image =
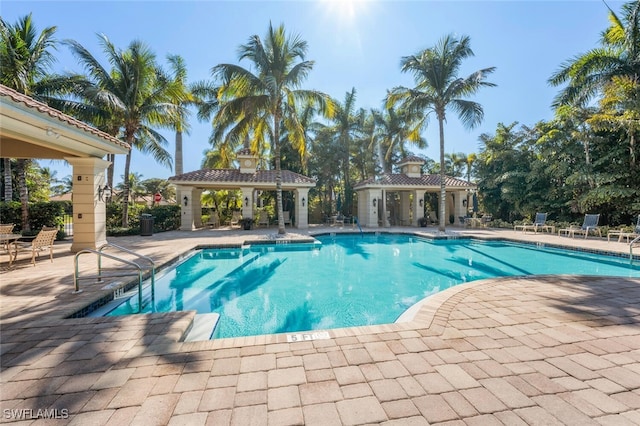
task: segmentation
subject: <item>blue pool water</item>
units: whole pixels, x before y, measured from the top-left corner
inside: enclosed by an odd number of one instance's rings
[[[640,266],[631,266],[628,259],[506,242],[483,242],[467,239],[430,241],[406,235],[383,234],[377,235],[350,234],[317,237],[321,244],[256,245],[241,249],[202,249],[156,280],[154,298],[145,290],[144,312],[195,310],[200,313],[219,312],[220,320],[213,337],[233,337],[387,323],[394,322],[404,311],[423,298],[458,284],[491,277],[548,274],[568,274],[640,277]],[[108,314],[123,315],[138,312],[137,297],[132,297]]]

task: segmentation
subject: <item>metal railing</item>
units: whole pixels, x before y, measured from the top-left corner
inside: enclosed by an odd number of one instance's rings
[[[106,243],[96,250],[92,249],[84,249],[76,253],[74,260],[74,294],[82,292],[79,286],[80,279],[96,279],[96,282],[102,282],[104,278],[122,277],[138,275],[138,312],[141,312],[143,308],[142,288],[142,284],[144,276],[144,271],[149,270],[151,281],[151,299],[154,300],[155,272],[155,262],[150,258],[114,244]],[[88,253],[92,253],[97,255],[98,271],[97,275],[86,275],[81,277],[79,271],[79,260],[80,256]],[[104,252],[104,250],[111,247],[123,251],[151,264],[145,267],[133,261]],[[110,259],[128,266],[135,270],[119,269],[104,275],[105,268],[102,265],[102,257]]]
[[[640,236],[637,237],[629,243],[630,261],[631,262],[633,262],[633,251],[634,247],[640,247]]]

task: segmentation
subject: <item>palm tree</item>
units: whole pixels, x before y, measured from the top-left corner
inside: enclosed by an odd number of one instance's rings
[[[353,143],[361,132],[364,121],[364,110],[355,111],[356,91],[353,87],[351,92],[347,92],[343,103],[336,102],[336,108],[335,113],[332,118],[333,124],[329,129],[335,139],[335,145],[342,155],[342,170],[344,186],[344,202],[342,206],[343,213],[351,214],[352,194],[351,174],[350,170],[351,158],[351,151],[353,148]]]
[[[416,147],[422,149],[427,147],[427,141],[421,136],[421,131],[425,124],[423,115],[421,111],[414,111],[410,112],[404,109],[397,109],[389,105],[381,112],[374,109],[373,114],[376,126],[376,132],[382,147],[384,147],[383,163],[385,172],[391,172],[393,161],[393,155],[398,154],[403,158],[407,156],[406,141],[410,142]]]
[[[0,83],[26,95],[45,101],[48,94],[54,90],[54,86],[48,78],[48,71],[55,59],[50,50],[55,48],[56,42],[53,36],[56,30],[55,26],[45,28],[39,35],[32,21],[30,13],[17,21],[14,25],[8,24],[0,17]],[[26,175],[30,160],[26,159],[17,159],[16,164],[18,191],[22,207],[22,229],[30,232],[28,204],[29,198]],[[5,199],[10,201],[12,192],[11,171],[11,162],[5,158],[4,165]]]
[[[170,100],[177,108],[177,115],[175,123],[173,125],[175,132],[175,156],[174,160],[175,168],[175,174],[179,175],[183,173],[183,133],[189,134],[189,123],[188,125],[189,112],[187,106],[197,104],[196,98],[186,83],[187,71],[183,58],[178,55],[169,55],[167,59],[172,69],[172,84],[174,87],[173,96]]]
[[[621,93],[633,102],[620,101],[617,103],[624,105],[623,109],[635,112],[633,120],[628,120],[625,114],[621,114],[620,123],[626,127],[629,140],[631,166],[635,167],[635,137],[639,127],[637,116],[640,112],[640,42],[640,1],[633,1],[622,5],[623,18],[621,19],[609,8],[610,27],[602,33],[601,47],[593,49],[562,64],[560,70],[554,73],[549,80],[552,85],[568,84],[556,97],[553,104],[556,108],[563,105],[571,105],[581,107],[585,107],[594,96],[602,94],[610,85],[626,87]]]
[[[445,154],[445,160],[448,164],[449,167],[448,172],[454,177],[459,177],[463,175],[463,168],[465,167],[467,158],[464,153],[458,152],[460,153],[455,153]]]
[[[79,96],[108,113],[104,122],[113,128],[117,127],[130,148],[126,158],[123,176],[129,176],[131,164],[131,149],[136,148],[145,153],[150,153],[157,162],[171,168],[171,156],[164,148],[167,144],[166,139],[152,127],[171,128],[178,120],[179,108],[170,101],[180,97],[170,78],[163,74],[157,65],[155,54],[142,42],[134,40],[125,51],[117,50],[105,35],[100,35],[100,41],[109,63],[114,67],[110,70],[104,68],[94,56],[80,44],[74,41],[67,41],[71,49],[88,72],[89,77],[82,83]],[[129,180],[124,180],[122,201],[124,205],[122,220],[122,227],[128,227]]]
[[[485,68],[475,72],[464,78],[457,77],[463,59],[474,56],[470,46],[470,39],[467,35],[459,38],[449,34],[438,42],[435,47],[426,49],[411,56],[403,57],[401,61],[401,71],[412,73],[416,84],[415,88],[395,87],[388,96],[388,104],[392,105],[399,100],[403,108],[413,111],[434,112],[438,120],[440,148],[440,193],[439,232],[445,232],[445,205],[446,201],[444,124],[447,110],[453,110],[466,128],[472,129],[481,123],[485,112],[480,104],[464,99],[474,94],[482,87],[491,87],[496,85],[486,81],[485,77],[494,71],[495,67]]]
[[[317,104],[322,112],[330,114],[331,102],[327,95],[316,91],[298,89],[312,69],[314,62],[305,60],[307,43],[297,36],[287,37],[283,24],[274,29],[270,23],[266,37],[262,40],[259,36],[253,35],[246,44],[240,46],[239,60],[248,59],[256,70],[256,74],[238,65],[228,64],[219,64],[213,68],[213,74],[222,81],[219,98],[220,105],[214,120],[222,134],[226,132],[229,138],[244,142],[249,136],[255,141],[270,141],[273,147],[272,152],[275,161],[278,220],[278,234],[285,234],[283,215],[281,161],[280,157],[281,143],[281,126],[288,130],[288,142],[302,154],[306,146],[304,139],[304,129],[298,124],[297,105],[301,100],[305,105],[310,102]]]

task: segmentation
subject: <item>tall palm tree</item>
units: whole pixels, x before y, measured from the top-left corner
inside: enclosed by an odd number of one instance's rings
[[[400,101],[402,106],[410,111],[423,111],[427,115],[433,112],[437,116],[439,127],[440,157],[440,191],[439,232],[445,232],[445,205],[446,201],[444,124],[447,110],[455,112],[465,127],[472,129],[481,123],[484,113],[482,106],[475,102],[465,99],[474,94],[482,87],[491,87],[496,85],[485,80],[486,76],[494,71],[495,67],[485,68],[475,72],[464,78],[458,77],[459,68],[464,59],[475,56],[470,47],[470,39],[467,35],[457,38],[452,35],[446,35],[434,47],[423,50],[414,55],[403,57],[401,61],[401,71],[412,73],[416,84],[415,88],[395,87],[388,96],[388,105]]]
[[[220,105],[214,120],[220,132],[226,132],[231,137],[244,142],[249,135],[255,140],[261,139],[270,141],[272,145],[272,154],[275,161],[278,220],[278,234],[285,234],[283,214],[281,159],[280,158],[281,143],[280,136],[282,127],[287,128],[288,142],[303,155],[305,149],[304,130],[299,124],[297,110],[299,102],[316,103],[322,112],[330,114],[331,103],[328,96],[318,91],[298,89],[313,68],[314,62],[306,60],[307,43],[298,36],[287,37],[283,24],[276,28],[270,24],[264,40],[256,35],[251,36],[248,42],[239,48],[239,60],[247,59],[251,62],[256,73],[234,64],[219,64],[213,68],[213,74],[222,81],[219,98]]]
[[[567,84],[554,99],[553,106],[571,105],[581,107],[586,106],[591,99],[598,95],[602,95],[608,86],[616,85],[627,88],[622,91],[632,102],[619,101],[624,105],[624,110],[635,112],[635,120],[629,120],[623,113],[620,118],[621,124],[626,125],[630,148],[630,162],[632,167],[636,166],[635,151],[635,139],[639,126],[637,116],[640,112],[640,1],[636,0],[622,5],[622,11],[623,15],[622,19],[609,8],[610,27],[602,33],[601,46],[579,55],[562,64],[560,69],[550,77],[549,82],[554,85]]]
[[[172,85],[174,86],[173,95],[170,100],[177,108],[176,122],[173,125],[175,132],[175,155],[174,159],[175,169],[175,174],[179,175],[183,173],[183,133],[189,134],[189,113],[188,106],[197,104],[196,97],[190,89],[186,82],[187,76],[187,69],[183,58],[178,55],[169,55],[167,59],[172,70]]]
[[[81,97],[108,114],[103,121],[113,128],[117,127],[130,148],[125,161],[124,176],[129,176],[131,165],[131,154],[133,147],[145,153],[150,153],[157,162],[171,168],[171,155],[164,148],[167,144],[166,139],[153,127],[170,128],[178,121],[179,108],[170,101],[180,96],[170,78],[163,74],[157,65],[155,55],[143,42],[136,40],[132,41],[125,51],[118,50],[105,35],[100,35],[100,42],[108,61],[112,65],[112,69],[104,68],[96,58],[80,44],[72,40],[68,41],[70,48],[88,73],[87,79],[79,85]],[[122,220],[122,227],[128,227],[129,180],[124,180],[122,201],[124,205]]]
[[[31,13],[21,18],[13,25],[7,23],[0,17],[0,83],[26,95],[45,101],[54,87],[48,77],[50,67],[55,60],[55,56],[51,53],[51,49],[55,49],[56,41],[53,37],[56,30],[55,26],[46,28],[39,34],[32,22]],[[26,175],[30,160],[26,159],[17,159],[16,164],[18,191],[22,207],[22,230],[30,231],[28,204],[29,198]],[[4,164],[5,199],[10,201],[12,192],[11,169],[11,162],[5,158]]]

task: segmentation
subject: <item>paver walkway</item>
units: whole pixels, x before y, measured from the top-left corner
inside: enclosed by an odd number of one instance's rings
[[[46,416],[57,416],[56,424],[93,425],[153,424],[192,425],[384,424],[511,425],[525,424],[640,425],[640,278],[552,276],[487,280],[455,287],[429,298],[411,322],[330,331],[331,339],[286,344],[282,336],[179,343],[194,313],[149,314],[130,317],[63,319],[58,312],[69,295],[68,272],[56,274],[43,268],[42,277],[25,278],[25,267],[2,274],[0,286],[2,308],[0,394],[0,411],[3,423],[28,418],[25,423],[43,424]],[[160,258],[169,258],[179,245],[188,246],[204,237],[196,234],[188,241],[157,237],[153,240],[119,240],[156,252]],[[68,256],[61,256],[49,268],[69,267]],[[20,311],[21,291],[34,300]],[[47,289],[47,285],[61,292],[31,293],[32,288]],[[237,236],[224,234],[229,241]]]

